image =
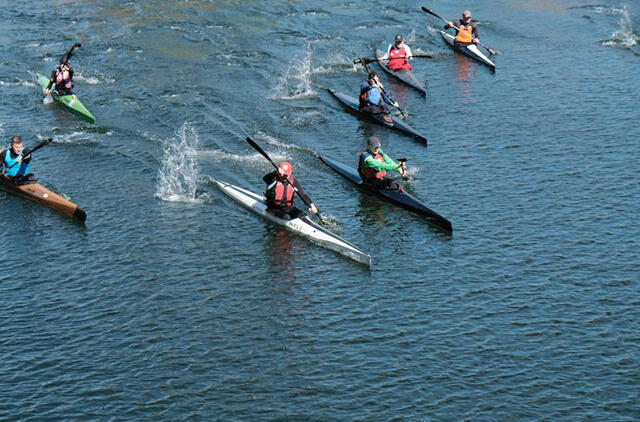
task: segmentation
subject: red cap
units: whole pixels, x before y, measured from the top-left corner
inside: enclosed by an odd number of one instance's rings
[[[284,161],[280,163],[279,168],[283,170],[284,173],[287,177],[291,175],[292,171],[292,167],[290,163],[286,161]]]

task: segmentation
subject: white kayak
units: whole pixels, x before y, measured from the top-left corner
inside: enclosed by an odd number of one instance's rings
[[[441,36],[449,46],[455,50],[484,64],[488,66],[494,72],[496,65],[474,44],[456,44],[455,41],[455,36],[454,36],[443,31],[440,31]]]
[[[263,196],[225,182],[219,181],[215,181],[218,188],[224,193],[251,211],[278,225],[282,226],[288,230],[304,237],[326,248],[337,252],[368,266],[371,266],[371,257],[357,247],[319,225],[312,220],[306,215],[290,220],[283,220],[273,215],[266,211],[266,204]]]

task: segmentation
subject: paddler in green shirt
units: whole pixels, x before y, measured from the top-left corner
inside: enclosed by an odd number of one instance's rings
[[[397,163],[392,160],[381,148],[380,141],[377,137],[373,136],[368,138],[367,143],[367,149],[360,154],[359,160],[358,171],[364,183],[376,188],[393,189],[402,189],[398,184],[386,176],[386,171],[399,171],[404,179],[406,178],[405,167],[405,160],[401,160]]]

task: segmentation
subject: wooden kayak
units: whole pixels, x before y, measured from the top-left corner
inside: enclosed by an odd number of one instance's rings
[[[388,68],[384,62],[380,61],[378,62],[383,71],[384,71],[391,76],[417,90],[426,96],[426,87],[422,84],[411,70],[407,69],[392,70]],[[384,56],[385,52],[378,49],[376,52],[376,58],[379,59]]]
[[[51,90],[51,96],[53,100],[61,104],[76,114],[82,117],[92,123],[95,123],[96,119],[80,101],[75,94],[69,95],[58,95],[55,90]],[[42,87],[44,92],[49,83],[49,78],[41,74],[37,73],[36,75],[39,83]]]
[[[31,200],[53,209],[66,215],[71,218],[84,223],[86,219],[86,212],[73,203],[37,183],[33,182],[21,185],[17,185],[8,178],[4,176],[0,176],[0,185],[4,190],[14,194]]]
[[[402,120],[388,114],[379,114],[363,113],[359,111],[359,103],[357,99],[336,91],[332,89],[328,89],[328,92],[341,102],[350,112],[359,116],[363,116],[391,129],[397,130],[411,136],[427,145],[427,138],[419,133],[414,129]]]
[[[448,45],[456,51],[467,56],[472,58],[481,63],[487,65],[494,72],[496,65],[479,49],[477,45],[473,44],[457,44],[454,42],[455,38],[454,36],[450,34],[443,31],[439,31],[442,37]]]
[[[425,217],[428,223],[446,233],[450,234],[452,231],[452,225],[448,220],[429,208],[421,201],[402,189],[400,190],[395,189],[377,188],[372,187],[364,183],[357,170],[337,161],[320,155],[319,159],[330,168],[365,191],[383,198],[389,201]]]

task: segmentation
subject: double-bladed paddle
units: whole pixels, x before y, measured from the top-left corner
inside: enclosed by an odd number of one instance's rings
[[[251,146],[263,156],[278,170],[280,168],[273,161],[265,151],[251,138],[247,136],[246,140]],[[284,178],[286,183],[290,185],[298,196],[307,207],[311,208],[311,204],[306,201],[304,197],[300,194],[298,190],[289,180],[286,176]],[[316,206],[317,211],[318,211],[316,215],[318,218],[321,224],[325,225],[325,221],[323,219],[320,214],[320,210]]]
[[[432,10],[422,6],[421,9],[425,12],[434,16],[440,19],[445,23],[450,23],[444,19]],[[479,41],[478,44],[485,48],[491,55],[497,55],[502,54],[500,51],[490,48]],[[453,26],[452,28],[459,32],[459,30],[457,27]]]
[[[32,149],[29,152],[25,157],[24,152],[23,150],[23,158],[27,158],[29,156],[34,152],[39,149],[49,144],[52,140],[52,138],[48,138],[37,145]],[[2,171],[1,175],[4,176],[11,168],[17,164],[19,163],[16,161],[10,166],[4,170]]]
[[[416,55],[404,56],[394,57],[394,59],[413,58],[433,58],[433,56],[429,54],[420,54]],[[359,59],[363,61],[368,64],[370,63],[386,61],[392,59],[390,58],[383,59],[381,58],[374,58],[376,59],[368,58],[361,58]]]
[[[404,118],[408,118],[408,113],[407,113],[400,107],[398,102],[393,99],[386,91],[380,83],[379,87],[382,92],[392,101],[395,103],[394,107],[397,108]],[[362,64],[365,69],[370,77],[371,77],[372,73],[367,64],[366,59],[362,58],[356,58],[358,59],[354,59],[354,63],[358,63]]]

